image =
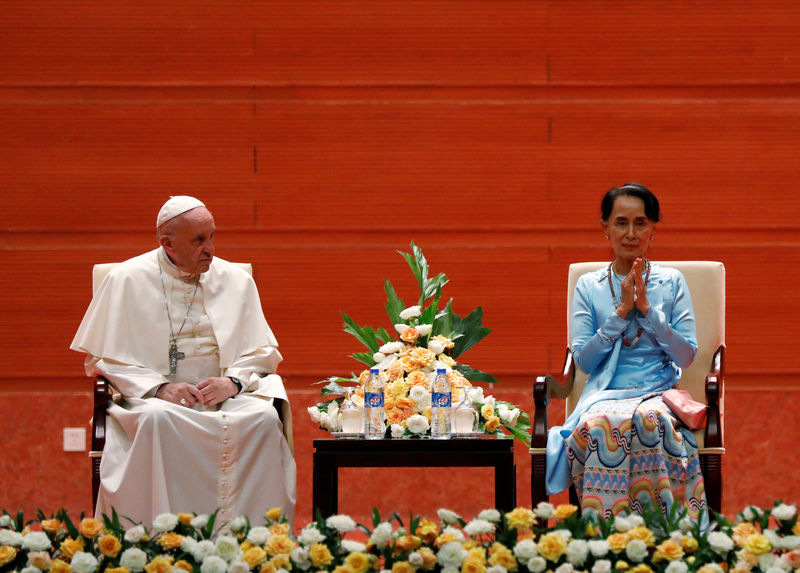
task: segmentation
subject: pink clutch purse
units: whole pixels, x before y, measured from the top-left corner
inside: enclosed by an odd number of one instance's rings
[[[695,401],[687,391],[676,389],[671,389],[664,392],[662,396],[662,400],[685,425],[691,429],[699,429],[705,427],[706,422],[707,408],[705,404]]]

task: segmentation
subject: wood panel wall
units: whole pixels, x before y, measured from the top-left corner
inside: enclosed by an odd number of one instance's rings
[[[30,478],[0,485],[0,507],[89,507],[88,463],[81,454],[61,453],[61,427],[85,425],[90,415],[89,381],[82,377],[82,358],[67,348],[90,297],[90,268],[93,263],[121,260],[153,247],[155,212],[171,193],[202,197],[217,217],[219,257],[253,262],[264,306],[285,358],[282,369],[293,400],[298,451],[300,519],[310,516],[311,439],[324,436],[309,423],[303,409],[314,402],[313,381],[358,368],[346,355],[359,348],[341,329],[340,309],[362,323],[384,326],[382,279],[388,276],[408,300],[414,298],[414,283],[396,249],[406,250],[411,240],[422,246],[434,270],[452,278],[445,291],[461,314],[481,304],[493,335],[465,357],[503,382],[493,392],[530,406],[530,382],[536,373],[559,370],[565,343],[566,268],[570,262],[610,257],[597,221],[600,197],[610,187],[635,179],[650,186],[661,199],[664,214],[651,254],[654,259],[718,259],[727,265],[728,403],[741,419],[729,420],[726,509],[796,493],[799,483],[779,456],[763,455],[766,410],[751,414],[743,405],[757,395],[779,409],[770,420],[791,417],[784,395],[800,387],[800,366],[789,357],[800,330],[794,287],[800,277],[797,180],[800,173],[800,6],[791,0],[737,1],[392,1],[188,1],[4,0],[0,16],[0,343],[0,430],[14,454],[0,458],[0,471]],[[412,501],[379,486],[372,504],[389,510]],[[774,491],[753,490],[745,475],[767,467]],[[529,501],[525,450],[518,449],[520,502]],[[444,505],[469,491],[454,487],[417,502]],[[413,472],[396,481],[420,479]]]

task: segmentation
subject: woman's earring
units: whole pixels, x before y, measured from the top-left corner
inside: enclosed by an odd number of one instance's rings
[[[606,237],[604,238],[609,239],[609,236],[607,235],[604,236]]]

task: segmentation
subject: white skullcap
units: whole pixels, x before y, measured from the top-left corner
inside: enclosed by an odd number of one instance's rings
[[[204,203],[194,197],[180,195],[182,196],[172,196],[164,203],[159,212],[157,218],[157,227],[177,216],[197,207],[205,207]]]

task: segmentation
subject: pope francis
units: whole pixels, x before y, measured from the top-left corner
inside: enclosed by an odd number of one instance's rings
[[[99,286],[70,347],[86,354],[86,375],[104,375],[122,396],[109,409],[106,443],[100,468],[101,484],[96,512],[98,516],[115,508],[119,514],[149,526],[157,514],[183,512],[210,513],[219,508],[218,524],[239,516],[248,516],[253,524],[262,524],[265,510],[278,506],[293,521],[296,498],[296,468],[289,442],[283,432],[283,423],[292,424],[287,396],[280,377],[274,373],[281,358],[276,341],[264,317],[255,283],[249,274],[236,265],[214,257],[214,219],[203,203],[190,196],[171,197],[157,214],[159,248],[116,265]],[[282,424],[276,409],[284,413]]]

